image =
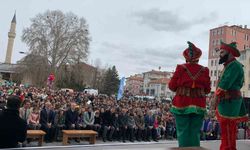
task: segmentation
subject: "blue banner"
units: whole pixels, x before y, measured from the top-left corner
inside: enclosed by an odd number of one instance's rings
[[[122,98],[124,90],[125,78],[124,76],[120,81],[120,84],[117,97],[117,100],[120,100]]]

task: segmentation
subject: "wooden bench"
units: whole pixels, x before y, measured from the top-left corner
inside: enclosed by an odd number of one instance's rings
[[[38,138],[38,146],[42,146],[43,142],[44,135],[46,134],[44,131],[40,130],[27,130],[27,138]]]
[[[63,133],[63,145],[67,145],[68,143],[68,138],[73,137],[75,138],[80,137],[89,137],[89,143],[91,144],[95,144],[96,140],[97,132],[96,132],[92,130],[64,130],[62,131]]]

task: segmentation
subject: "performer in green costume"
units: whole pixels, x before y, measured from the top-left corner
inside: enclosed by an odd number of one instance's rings
[[[235,42],[228,44],[222,42],[220,49],[220,57],[219,64],[223,64],[224,68],[219,79],[217,88],[215,93],[217,104],[216,115],[220,123],[221,129],[221,143],[220,150],[236,150],[236,142],[237,124],[240,122],[246,121],[248,120],[244,103],[240,90],[242,88],[244,80],[244,76],[243,65],[234,58],[239,57],[240,53],[237,47]]]

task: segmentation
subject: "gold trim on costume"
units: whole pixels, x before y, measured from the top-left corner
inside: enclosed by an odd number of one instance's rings
[[[218,111],[219,116],[224,118],[231,119],[238,119],[248,117],[248,114],[247,114],[244,116],[235,117],[225,116],[219,113],[221,112]]]
[[[180,109],[193,108],[198,108],[203,110],[207,110],[205,108],[194,105],[190,105],[185,107],[180,107],[172,106],[173,108]]]

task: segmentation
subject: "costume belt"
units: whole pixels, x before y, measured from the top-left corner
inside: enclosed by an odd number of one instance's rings
[[[178,87],[176,91],[176,95],[179,96],[185,96],[195,98],[202,98],[206,96],[205,91],[203,88],[196,88],[182,87]]]
[[[223,100],[226,100],[237,99],[242,97],[241,92],[238,90],[230,90],[226,91],[224,95],[219,99]]]

